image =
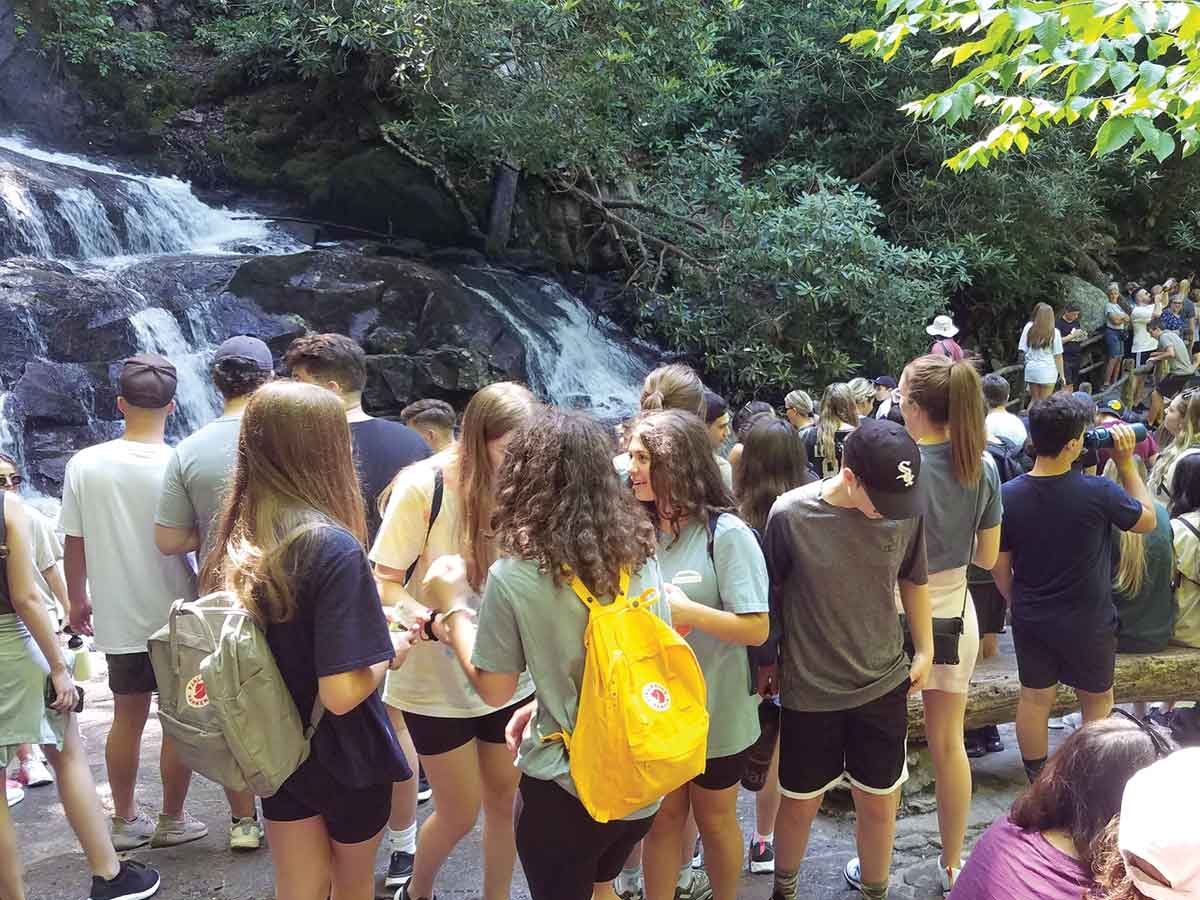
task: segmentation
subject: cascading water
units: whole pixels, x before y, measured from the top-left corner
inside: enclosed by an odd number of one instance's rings
[[[171,431],[181,436],[189,434],[211,421],[221,410],[221,402],[209,376],[207,362],[212,346],[199,343],[188,343],[178,321],[167,309],[149,306],[129,318],[138,339],[139,349],[160,354],[170,360],[177,369],[176,413],[177,421],[172,424]]]

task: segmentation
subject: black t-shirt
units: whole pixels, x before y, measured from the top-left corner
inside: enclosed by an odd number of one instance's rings
[[[1072,323],[1067,322],[1060,317],[1056,322],[1056,327],[1060,334],[1063,340],[1063,356],[1065,361],[1078,359],[1081,355],[1082,347],[1080,342],[1067,342],[1065,338],[1077,328],[1082,328],[1080,319]]]
[[[293,586],[299,611],[290,621],[269,625],[265,636],[303,721],[307,723],[318,691],[318,678],[361,669],[393,657],[393,647],[366,553],[354,536],[342,528],[324,527],[298,544]],[[358,706],[341,717],[326,711],[313,737],[309,767],[315,760],[336,782],[351,788],[364,788],[406,780],[411,774],[377,691],[372,693]]]
[[[834,444],[835,458],[831,460],[825,459],[820,456],[818,437],[818,426],[814,425],[806,428],[800,433],[804,443],[810,469],[816,478],[821,479],[835,475],[841,470],[845,440],[851,432],[846,430],[839,430],[834,433]]]
[[[373,543],[382,519],[378,506],[379,497],[401,469],[431,455],[431,449],[416,431],[400,423],[379,418],[350,423],[356,463],[365,504],[369,546]]]
[[[1141,505],[1118,485],[1106,479],[1071,471],[1063,475],[1044,477],[1023,474],[1002,485],[1003,512],[1001,550],[1011,553],[1014,573],[1013,621],[1022,623],[1061,625],[1086,634],[1116,627],[1116,613],[1112,598],[1110,527],[1129,531],[1141,517]]]

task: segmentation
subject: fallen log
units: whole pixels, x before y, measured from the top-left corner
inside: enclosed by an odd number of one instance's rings
[[[1149,654],[1117,654],[1114,689],[1115,702],[1200,700],[1200,649],[1170,648],[1162,652]],[[1015,656],[1010,650],[979,664],[971,683],[965,724],[968,729],[1014,721],[1020,692]],[[924,736],[923,706],[919,694],[908,697],[909,739],[916,739]],[[1080,709],[1073,689],[1059,685],[1052,716]]]

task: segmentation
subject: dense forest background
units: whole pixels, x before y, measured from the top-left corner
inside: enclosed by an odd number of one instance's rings
[[[1100,285],[1109,277],[1154,279],[1191,271],[1200,251],[1200,161],[1091,155],[1095,127],[1085,122],[1041,133],[1026,151],[956,174],[942,162],[991,126],[974,118],[951,126],[913,121],[898,108],[953,83],[947,64],[932,64],[936,43],[910,37],[889,64],[863,56],[839,42],[845,34],[878,25],[874,4],[841,0],[33,0],[21,0],[18,29],[83,92],[90,141],[213,188],[234,186],[293,199],[321,217],[431,244],[474,246],[496,256],[568,270],[611,273],[610,312],[702,366],[733,396],[770,395],[863,372],[893,371],[928,344],[923,327],[935,313],[951,309],[975,346],[990,360],[1008,359],[1029,309],[1039,300],[1061,302],[1066,274]]]

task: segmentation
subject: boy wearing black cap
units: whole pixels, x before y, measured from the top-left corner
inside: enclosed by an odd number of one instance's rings
[[[224,401],[222,415],[183,440],[173,451],[162,484],[155,521],[155,542],[160,552],[169,556],[196,551],[202,559],[208,548],[208,535],[217,518],[235,461],[242,414],[253,392],[273,377],[273,358],[267,345],[257,338],[241,335],[230,338],[216,349],[211,368],[211,376]],[[253,795],[226,791],[231,810],[230,847],[236,850],[255,850],[261,845],[262,829],[257,820]]]
[[[122,852],[148,843],[159,848],[204,838],[208,828],[183,812],[191,772],[176,756],[171,740],[163,736],[160,765],[163,787],[163,811],[156,823],[138,809],[135,790],[142,735],[156,683],[147,651],[147,639],[167,622],[171,603],[178,598],[195,599],[194,575],[182,557],[159,555],[150,529],[171,450],[164,442],[165,423],[175,406],[176,369],[165,357],[146,353],[125,360],[120,373],[117,405],[125,420],[123,437],[84,449],[73,456],[65,469],[60,526],[66,535],[64,564],[70,604],[70,624],[77,634],[94,634],[96,648],[106,654],[109,685],[115,698],[113,720],[106,744],[107,773],[115,809],[112,825],[113,847]]]
[[[846,881],[874,900],[886,896],[899,788],[906,779],[907,694],[922,688],[932,666],[932,624],[927,588],[925,536],[919,480],[921,459],[918,447],[902,426],[886,420],[865,419],[846,441],[843,467],[836,476],[788,492],[775,501],[763,541],[771,580],[772,639],[778,643],[782,713],[779,776],[783,797],[776,837],[775,900],[792,900],[812,825],[825,791],[845,781],[850,784],[859,820],[859,856],[845,867]],[[893,599],[897,586],[911,625],[916,653],[910,663]]]

